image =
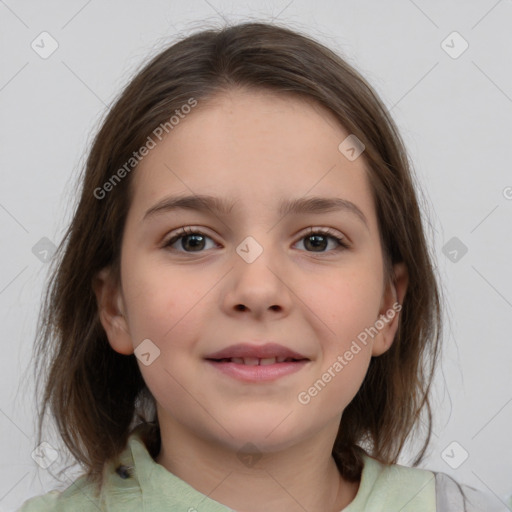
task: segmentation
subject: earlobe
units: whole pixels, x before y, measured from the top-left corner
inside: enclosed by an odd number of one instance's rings
[[[374,340],[372,352],[372,356],[379,356],[386,352],[391,346],[393,342],[399,326],[402,307],[408,284],[408,272],[405,263],[398,263],[393,266],[393,277],[388,284],[384,292],[379,313],[379,318],[376,324],[380,331]]]
[[[107,335],[111,347],[118,353],[126,355],[132,354],[134,350],[129,331],[125,315],[122,294],[112,278],[110,268],[104,268],[95,277],[92,284],[96,297],[98,308],[99,319]]]

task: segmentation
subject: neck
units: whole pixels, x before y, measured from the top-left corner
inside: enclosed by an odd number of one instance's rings
[[[340,512],[356,497],[360,482],[348,482],[340,474],[331,453],[334,437],[324,435],[309,439],[300,444],[284,450],[262,454],[248,450],[241,453],[195,435],[182,426],[171,421],[160,421],[161,449],[155,461],[200,492],[212,499],[240,512],[257,512],[272,510],[285,510],[289,512],[303,512],[307,510],[323,510],[327,512]],[[338,424],[332,431],[336,435]]]

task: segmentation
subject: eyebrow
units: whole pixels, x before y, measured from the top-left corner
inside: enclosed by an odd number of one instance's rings
[[[229,215],[237,201],[229,201],[213,196],[195,194],[197,195],[171,196],[165,198],[147,210],[144,216],[144,220],[157,214],[172,211],[178,209],[189,209],[207,213],[209,211],[221,215]],[[344,211],[352,214],[358,217],[365,225],[368,229],[368,222],[364,214],[359,207],[350,201],[341,198],[333,197],[307,197],[289,200],[285,200],[280,203],[278,212],[281,216],[285,216],[289,214],[302,214],[306,213],[317,214],[339,211]]]

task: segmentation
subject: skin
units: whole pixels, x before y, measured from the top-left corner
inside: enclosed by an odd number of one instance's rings
[[[329,111],[314,103],[264,92],[232,90],[193,110],[140,164],[133,177],[134,196],[126,221],[122,244],[120,287],[105,268],[95,281],[100,317],[114,351],[131,355],[142,340],[150,339],[161,353],[148,367],[137,360],[144,379],[156,400],[163,447],[155,461],[212,499],[240,511],[286,510],[290,512],[310,510],[340,511],[355,498],[360,484],[343,480],[330,454],[343,412],[363,382],[371,357],[380,355],[390,348],[397,329],[399,313],[378,332],[306,406],[297,401],[298,393],[307,390],[350,347],[353,339],[404,298],[408,279],[403,264],[395,265],[395,283],[386,284],[376,215],[363,156],[350,162],[337,148],[348,135]],[[244,383],[222,374],[203,359],[207,355],[240,341],[272,340],[307,356],[311,361],[299,372],[266,383]],[[230,214],[222,215],[186,210],[167,211],[143,219],[147,210],[171,194],[206,194],[237,200]],[[280,215],[277,210],[279,200],[313,196],[344,198],[356,204],[367,219],[367,227],[356,215],[345,211]],[[337,241],[328,237],[317,251],[307,241],[308,227],[331,228],[337,236],[344,236],[351,247],[337,251]],[[174,251],[163,245],[183,226],[191,226],[209,237],[196,253],[189,237],[173,243]],[[240,257],[235,248],[249,235],[264,249],[261,255],[250,264]],[[258,461],[245,464],[238,456],[246,442],[257,447]]]

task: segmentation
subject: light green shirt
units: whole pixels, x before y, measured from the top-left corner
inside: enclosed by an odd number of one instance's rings
[[[82,476],[63,491],[52,491],[25,501],[18,512],[102,512],[233,512],[230,508],[209,498],[170,472],[152,458],[143,441],[134,433],[129,438],[127,446],[121,455],[117,464],[109,463],[105,469],[106,482],[99,498],[95,497],[91,484]],[[455,492],[447,493],[448,484],[443,484],[443,497],[440,493],[441,486],[436,486],[436,480],[439,475],[427,470],[396,465],[386,466],[373,458],[365,455],[359,490],[354,500],[342,512],[460,512],[464,510],[455,500],[459,499]],[[129,473],[115,470],[122,464]],[[466,508],[468,511],[481,509]]]

